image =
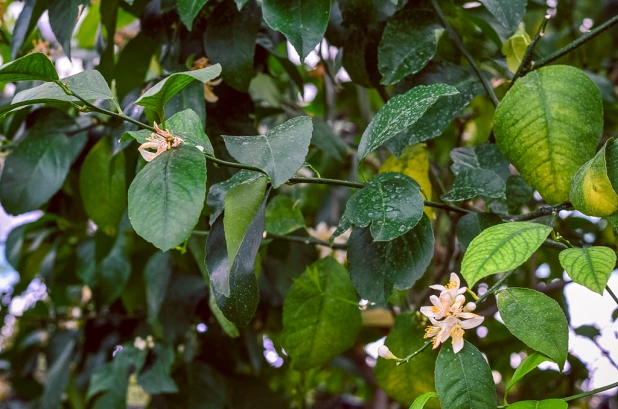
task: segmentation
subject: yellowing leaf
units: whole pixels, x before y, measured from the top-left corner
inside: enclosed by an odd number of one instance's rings
[[[379,169],[379,173],[388,172],[400,172],[414,179],[420,186],[427,200],[431,200],[432,196],[432,186],[429,177],[429,161],[425,144],[417,144],[406,147],[399,159],[394,155],[390,156]],[[424,211],[430,218],[434,218],[434,213],[432,208],[425,206]]]
[[[506,57],[507,68],[513,73],[516,73],[522,61],[528,46],[531,42],[529,35],[526,32],[522,24],[512,36],[502,45],[502,52]]]

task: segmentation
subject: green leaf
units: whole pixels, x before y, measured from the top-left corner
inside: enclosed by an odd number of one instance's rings
[[[375,241],[390,241],[409,232],[420,220],[423,214],[424,201],[418,183],[408,176],[397,172],[387,172],[376,175],[367,186],[355,193],[348,201],[344,215],[347,219],[359,227],[365,227],[370,225],[371,234]]]
[[[74,137],[69,139],[65,134],[43,129],[32,129],[26,136],[11,152],[6,159],[0,180],[0,201],[6,212],[12,215],[17,215],[38,209],[60,190],[75,158],[71,149],[82,149],[87,139]]]
[[[188,238],[197,222],[202,210],[206,191],[206,165],[204,156],[200,151],[192,147],[182,145],[177,148],[166,151],[157,157],[140,171],[131,184],[128,194],[128,203],[129,217],[136,232],[145,239],[164,251],[174,248]]]
[[[156,84],[135,101],[135,104],[151,109],[158,113],[159,118],[164,118],[164,108],[166,103],[175,95],[190,83],[195,80],[205,83],[218,77],[221,73],[221,66],[218,64],[197,70],[175,73]]]
[[[149,367],[145,367],[143,372],[139,373],[136,380],[146,393],[151,394],[174,393],[178,393],[178,388],[173,379],[169,376],[175,357],[175,352],[172,345],[155,344],[155,347],[151,353],[153,361]]]
[[[574,208],[589,216],[605,217],[615,213],[618,209],[618,196],[614,190],[611,182],[608,176],[608,171],[606,163],[608,150],[606,149],[614,145],[614,139],[610,138],[594,157],[583,165],[578,171],[573,178],[569,198]]]
[[[291,358],[293,367],[299,371],[321,366],[353,345],[361,327],[361,317],[355,290],[344,267],[330,256],[311,265],[307,269],[293,284],[284,301],[283,314],[282,346]]]
[[[158,251],[148,261],[144,270],[144,277],[146,290],[147,312],[148,322],[152,324],[157,321],[158,315],[166,295],[172,271],[172,266],[171,253]]]
[[[510,175],[507,180],[505,193],[510,213],[511,212],[519,211],[521,207],[525,205],[533,199],[534,189],[519,175]]]
[[[206,262],[212,285],[213,292],[218,306],[226,318],[239,327],[246,327],[253,316],[259,301],[259,290],[254,265],[264,231],[264,214],[268,193],[264,194],[266,179],[260,178],[249,183],[239,184],[230,188],[224,198],[225,208],[222,218],[220,215],[212,225],[207,241],[206,252]],[[256,197],[263,200],[255,212],[253,212],[253,205],[257,201]],[[252,213],[252,218],[247,226],[248,216],[246,212]],[[235,257],[230,257],[229,251],[236,252]],[[232,241],[229,246],[226,241],[229,236]],[[232,225],[225,226],[226,220]]]
[[[519,80],[515,84],[507,93],[495,112],[494,121],[494,131],[498,147],[529,184],[537,190],[549,204],[561,203],[568,199],[572,178],[582,165],[593,157],[603,129],[603,109],[599,90],[592,80],[580,70],[573,67],[554,65],[535,70]]]
[[[90,150],[81,167],[79,185],[84,208],[89,218],[107,234],[115,237],[118,225],[123,216],[127,202],[125,164],[125,157],[123,151],[114,153],[114,143],[112,138],[103,138]]]
[[[508,383],[506,389],[507,394],[511,388],[525,376],[530,372],[536,368],[542,363],[551,360],[546,356],[537,352],[535,352],[530,355],[518,366],[509,382]]]
[[[426,403],[432,398],[438,398],[438,396],[436,392],[427,392],[415,399],[409,409],[423,409]]]
[[[470,199],[479,196],[487,199],[503,197],[506,187],[506,182],[497,175],[494,171],[483,169],[465,169],[457,175],[453,185],[449,191],[441,196],[442,201],[460,201]]]
[[[581,336],[586,337],[592,340],[597,337],[601,335],[600,331],[596,326],[592,325],[583,325],[574,329],[574,331],[577,335]]]
[[[527,0],[480,0],[485,6],[494,16],[508,31],[512,32],[516,30],[523,18],[525,13]]]
[[[602,295],[609,279],[616,264],[616,254],[610,247],[597,246],[584,248],[572,248],[561,251],[559,255],[560,264],[566,271],[573,281],[593,291]]]
[[[411,363],[403,365],[397,365],[396,361],[392,360],[378,359],[374,370],[377,383],[388,395],[405,405],[409,405],[421,394],[435,389],[434,376],[436,358],[435,353],[430,350],[426,350],[415,357]],[[397,357],[404,357],[418,350],[426,341],[423,337],[423,331],[426,325],[421,317],[413,312],[406,311],[396,317],[392,329],[386,339],[385,344]],[[427,407],[439,408],[439,405],[431,405],[432,401]]]
[[[303,60],[308,56],[322,40],[324,36],[330,16],[331,0],[315,0],[308,2],[301,0],[263,0],[262,4],[265,21],[272,29],[283,33]]]
[[[215,291],[221,293],[226,296],[230,297],[230,279],[229,275],[239,250],[250,226],[261,207],[261,205],[265,198],[265,193],[267,182],[266,178],[261,178],[252,183],[241,184],[230,189],[224,199],[224,209],[223,218],[225,236],[227,248],[228,268],[228,274],[219,275],[211,271],[211,278]]]
[[[517,30],[502,46],[501,50],[506,59],[507,67],[511,73],[515,74],[522,62],[527,49],[531,42],[531,39],[522,25]]]
[[[502,223],[502,219],[498,215],[491,213],[469,213],[460,218],[457,223],[456,232],[456,236],[459,243],[463,250],[466,251],[473,239],[477,237],[480,233],[488,228]]]
[[[124,217],[120,224],[117,236],[110,251],[95,267],[95,295],[103,305],[111,305],[121,294],[131,275],[131,263],[128,258],[127,253],[127,248],[128,244],[127,233],[131,231],[129,222],[127,217]]]
[[[441,347],[436,363],[435,380],[436,388],[442,407],[452,409],[496,409],[496,388],[489,365],[479,350],[466,340],[463,349],[457,353],[454,353],[452,345],[448,343]]]
[[[214,150],[210,141],[204,130],[204,126],[199,117],[192,109],[187,109],[173,115],[167,122],[167,129],[175,136],[177,136],[183,139],[186,145],[195,147],[207,154],[214,156]]]
[[[210,218],[209,222],[212,226],[220,215],[221,215],[224,209],[224,200],[227,193],[234,187],[246,183],[251,183],[261,178],[265,178],[265,175],[259,172],[251,171],[243,169],[236,173],[236,174],[226,181],[214,184],[209,188],[207,199],[207,203],[210,208]]]
[[[88,5],[90,1],[78,0],[48,0],[48,13],[50,26],[58,42],[69,59],[71,59],[71,39],[80,14],[80,6]]]
[[[256,1],[248,2],[240,12],[232,2],[225,1],[218,5],[208,23],[204,35],[204,46],[209,58],[222,66],[222,77],[225,82],[237,90],[246,92],[249,88],[250,83],[255,74],[254,67],[254,58],[257,35],[260,29],[261,17],[261,10]]]
[[[48,57],[41,53],[32,53],[3,65],[0,68],[0,83],[4,83],[22,81],[54,81],[59,79],[55,67]]]
[[[193,22],[197,16],[209,0],[179,0],[177,3],[177,8],[180,19],[190,32],[193,27]]]
[[[454,174],[458,175],[462,172],[469,169],[480,169],[493,171],[497,176],[505,181],[510,177],[509,163],[499,150],[495,144],[484,143],[472,148],[455,148],[449,153],[453,162],[451,169]]]
[[[229,337],[233,338],[237,338],[240,336],[238,328],[230,321],[225,317],[220,309],[216,303],[215,296],[211,287],[211,295],[209,298],[209,307],[211,311],[220,325],[223,330]]]
[[[553,299],[539,292],[530,289],[520,288],[509,288],[500,292],[497,297],[497,303],[501,318],[509,331],[529,347],[549,357],[562,368],[565,364],[568,352],[568,322],[559,304]]]
[[[527,401],[520,401],[509,405],[508,407],[512,409],[568,409],[568,403],[561,399],[546,399],[548,400],[536,401],[531,400]]]
[[[278,195],[271,200],[266,207],[265,220],[265,230],[270,233],[277,235],[286,235],[294,231],[305,227],[305,221],[299,206],[294,202],[290,196],[284,195]]]
[[[19,53],[21,48],[25,41],[30,35],[37,25],[39,19],[47,7],[47,1],[43,0],[25,0],[24,5],[21,11],[13,29],[10,44],[10,54],[12,59],[15,59]]]
[[[442,83],[451,85],[457,89],[460,93],[440,97],[438,101],[434,103],[420,119],[388,141],[386,145],[390,151],[400,156],[406,147],[428,140],[440,135],[449,124],[457,117],[476,95],[483,94],[485,91],[477,76],[470,70],[445,61],[430,62],[420,73],[406,79],[400,86],[403,90],[407,90],[415,86],[437,84]]]
[[[382,78],[381,83],[385,85],[396,84],[409,75],[419,72],[435,54],[437,42],[435,31],[441,28],[438,23],[433,12],[426,10],[406,10],[388,19],[381,40],[378,50],[378,65]]]
[[[393,97],[378,112],[371,121],[363,134],[358,150],[359,160],[364,159],[372,151],[412,125],[424,115],[428,108],[438,101],[440,97],[458,94],[457,88],[444,84],[435,84],[427,86],[417,86],[404,94]]]
[[[128,42],[121,51],[119,55],[116,67],[118,73],[115,77],[118,100],[121,101],[135,88],[142,87],[150,66],[153,56],[159,45],[159,43],[153,38],[140,31],[137,35]]]
[[[463,258],[461,269],[462,274],[471,289],[480,279],[490,275],[503,272],[517,268],[526,261],[541,245],[552,230],[550,226],[528,222],[511,222],[497,225],[486,229],[471,242]]]
[[[187,109],[193,110],[197,115],[201,124],[206,124],[206,102],[204,94],[205,92],[205,88],[204,84],[194,81],[185,87],[168,102],[165,106],[165,111],[167,116],[172,117],[176,114]]]
[[[67,387],[72,371],[70,370],[72,358],[75,356],[74,351],[76,344],[75,334],[67,331],[57,331],[49,343],[50,352],[48,357],[46,373],[46,379],[42,396],[40,398],[40,409],[50,409],[62,406],[62,397]]]
[[[313,129],[311,141],[311,144],[315,146],[322,151],[327,158],[331,158],[339,162],[343,162],[348,152],[348,147],[339,136],[335,134],[328,123],[322,120],[316,118],[312,118]]]
[[[223,136],[226,147],[231,156],[239,162],[257,167],[262,170],[271,178],[273,187],[277,188],[287,181],[302,165],[305,161],[312,135],[312,123],[310,117],[302,116],[291,119],[280,125],[273,128],[263,135],[251,136]]]
[[[615,143],[607,143],[604,147],[606,152],[605,159],[607,174],[614,192],[618,192],[618,144],[614,142]]]
[[[75,75],[60,80],[73,92],[90,102],[94,102],[98,100],[113,100],[113,96],[105,80],[98,71],[84,71]],[[73,96],[67,95],[57,83],[47,82],[39,86],[21,91],[15,95],[10,105],[1,109],[0,114],[20,106],[29,105],[39,103],[59,101],[70,102],[81,104],[80,100]]]
[[[348,260],[351,278],[359,294],[363,298],[382,305],[386,304],[394,288],[400,290],[408,289],[422,276],[429,265],[433,256],[434,238],[430,220],[425,214],[415,227],[406,234],[388,242],[375,242],[368,228],[355,228],[352,232],[348,244]]]

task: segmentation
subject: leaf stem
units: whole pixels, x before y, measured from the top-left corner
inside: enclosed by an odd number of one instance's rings
[[[562,400],[566,401],[570,401],[593,395],[613,388],[618,386],[618,382],[615,382],[615,383],[586,392],[571,396],[570,397],[562,398]]]
[[[549,64],[572,51],[618,23],[618,15],[614,16],[614,17],[585,34],[564,47],[532,64],[531,70],[535,70]]]
[[[608,285],[606,285],[605,290],[607,291],[617,304],[618,304],[618,298],[615,294],[610,288]]]
[[[511,82],[510,87],[512,87],[516,80],[521,77],[525,75],[529,70],[531,65],[533,54],[537,44],[544,35],[545,30],[551,16],[546,14],[545,18],[531,43],[527,48],[523,58]]]
[[[500,287],[516,270],[516,268],[505,273],[502,278],[501,278],[490,288],[482,295],[480,296],[476,302],[477,304],[482,302],[486,300],[489,296],[497,291]]]
[[[442,24],[449,33],[452,41],[468,61],[485,88],[494,106],[498,106],[499,102],[494,92],[493,88],[476,63],[471,54],[466,49],[463,43],[448,21],[440,7],[437,0],[431,0],[432,5]]]
[[[420,348],[411,354],[404,358],[399,359],[397,362],[397,366],[407,363],[417,355],[424,351],[426,348],[432,344],[432,341],[426,341]]]

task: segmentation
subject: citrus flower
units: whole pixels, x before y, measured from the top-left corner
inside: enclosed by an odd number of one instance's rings
[[[328,242],[329,239],[336,229],[335,226],[330,227],[324,222],[319,222],[315,228],[308,227],[308,231],[309,235],[317,239]],[[330,247],[320,245],[316,245],[320,259],[327,257],[332,254],[337,261],[342,264],[345,262],[348,253],[344,250],[335,250]],[[352,231],[348,230],[334,240],[334,243],[339,244],[346,243]]]
[[[154,126],[156,133],[152,133],[150,137],[146,138],[147,142],[142,144],[138,149],[144,159],[149,162],[162,153],[173,148],[177,148],[184,140],[178,137],[173,136],[169,131],[160,129],[155,121]],[[154,152],[147,149],[152,149],[156,151]]]
[[[466,287],[460,287],[460,278],[452,272],[448,286],[436,285],[429,286],[430,288],[441,291],[439,298],[433,295],[429,298],[433,305],[421,307],[421,313],[429,318],[431,324],[425,331],[425,338],[432,338],[433,348],[436,349],[450,337],[451,338],[454,352],[457,353],[464,347],[463,337],[466,330],[479,326],[485,318],[471,312],[476,309],[476,304],[472,302],[467,303],[463,294],[466,290]]]
[[[218,101],[218,96],[214,93],[213,88],[221,83],[223,79],[215,79],[217,80],[207,81],[204,85],[204,98],[209,102],[213,103]],[[192,62],[192,70],[200,69],[211,66],[213,64],[210,64],[208,58],[202,57]]]
[[[378,355],[384,359],[391,360],[398,360],[399,358],[394,355],[386,345],[381,345],[378,349]]]

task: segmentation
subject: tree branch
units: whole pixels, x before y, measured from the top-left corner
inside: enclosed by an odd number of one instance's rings
[[[557,213],[563,210],[566,210],[572,207],[572,204],[568,201],[557,205],[542,207],[531,212],[516,216],[505,216],[511,221],[525,221],[535,219],[544,216],[552,215],[555,211]]]
[[[544,32],[547,25],[551,16],[546,14],[545,18],[535,36],[533,40],[526,50],[523,58],[511,82],[510,87],[512,87],[516,80],[521,77],[525,75],[529,70],[531,65],[533,54],[537,44],[544,35]]]
[[[579,38],[564,47],[532,64],[531,70],[535,70],[549,64],[554,61],[574,50],[588,41],[607,30],[618,23],[618,14],[612,18],[594,29],[583,35]]]
[[[431,0],[432,5],[442,24],[448,32],[453,42],[468,61],[485,88],[488,95],[492,101],[494,106],[498,106],[499,102],[494,92],[493,88],[476,63],[471,55],[466,49],[462,41],[452,27],[438,4],[437,0]]]

